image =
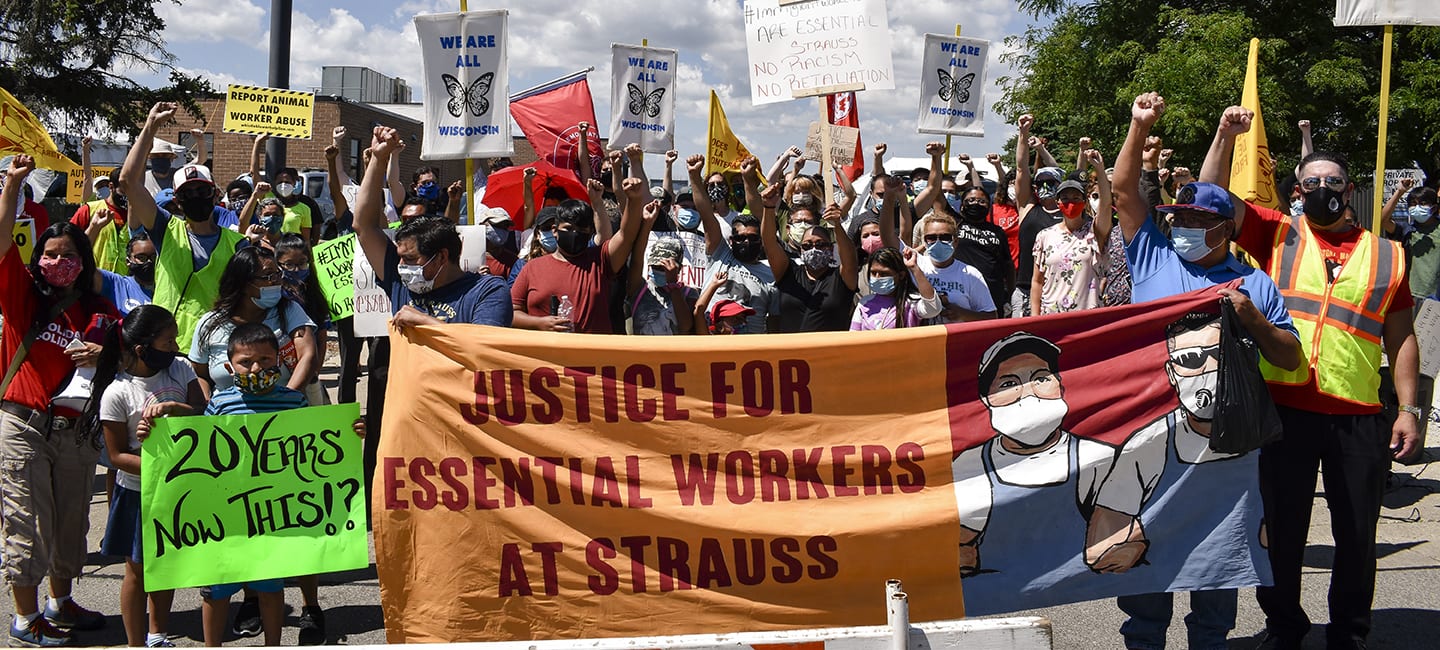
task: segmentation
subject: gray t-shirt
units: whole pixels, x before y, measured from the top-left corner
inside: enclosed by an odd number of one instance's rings
[[[706,286],[718,271],[724,271],[728,275],[726,284],[716,291],[711,304],[722,299],[734,300],[754,309],[756,313],[747,318],[747,333],[767,333],[767,318],[770,313],[779,309],[779,293],[776,289],[774,275],[767,262],[743,263],[734,256],[727,240],[723,240],[713,254],[706,272]]]

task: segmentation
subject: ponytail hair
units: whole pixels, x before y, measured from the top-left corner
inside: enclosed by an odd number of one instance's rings
[[[169,327],[176,325],[176,320],[169,310],[155,304],[145,304],[132,309],[120,322],[112,324],[106,331],[102,351],[97,360],[96,373],[92,383],[93,392],[81,420],[81,426],[77,428],[78,438],[82,440],[89,439],[92,445],[98,448],[102,435],[99,414],[100,406],[105,390],[113,383],[121,368],[134,361],[133,348],[137,346],[148,347]]]

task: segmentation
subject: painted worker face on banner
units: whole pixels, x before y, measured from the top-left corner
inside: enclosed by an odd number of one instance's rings
[[[1166,374],[1179,397],[1180,406],[1188,414],[1198,420],[1207,421],[1213,419],[1217,404],[1218,366],[1221,333],[1219,321],[1212,315],[1195,314],[1189,315],[1167,327],[1167,351],[1170,359],[1166,362]]]
[[[1043,339],[1031,336],[1021,339],[1016,339],[994,350],[994,357],[982,363],[982,399],[989,411],[992,429],[1022,447],[1031,448],[1053,443],[1068,412],[1062,380],[1058,372],[1058,348]]]

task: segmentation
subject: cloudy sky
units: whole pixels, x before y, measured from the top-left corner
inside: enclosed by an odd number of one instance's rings
[[[745,35],[740,0],[529,0],[509,5],[511,93],[592,65],[590,85],[602,134],[607,135],[610,111],[610,44],[649,41],[651,46],[678,49],[680,63],[677,102],[677,148],[684,155],[703,151],[710,88],[718,93],[732,125],[745,144],[767,164],[788,145],[803,145],[806,125],[816,117],[815,100],[802,100],[756,107],[750,103]],[[921,46],[925,32],[950,34],[963,14],[963,35],[992,41],[985,91],[986,138],[955,138],[955,151],[978,155],[999,150],[1015,128],[999,123],[989,108],[1001,95],[994,80],[1009,72],[999,61],[1005,36],[1023,31],[1029,17],[1017,12],[1014,0],[911,0],[887,2],[892,33],[896,90],[860,92],[858,101],[865,145],[889,142],[891,156],[923,156],[923,144],[934,137],[916,133]],[[422,101],[422,61],[412,20],[416,14],[458,11],[458,0],[374,1],[294,0],[291,88],[312,89],[319,86],[322,65],[360,65],[411,82],[414,101]],[[262,0],[182,0],[180,5],[159,1],[155,9],[168,22],[164,37],[181,70],[208,77],[219,89],[230,83],[265,85],[268,77],[269,2]],[[470,11],[506,7],[498,0],[469,0]],[[160,84],[160,77],[139,75],[141,83]]]

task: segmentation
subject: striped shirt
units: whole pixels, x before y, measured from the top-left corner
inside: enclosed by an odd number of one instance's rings
[[[219,391],[213,395],[205,410],[205,415],[243,415],[281,411],[306,407],[308,402],[304,394],[282,385],[277,385],[273,390],[261,395],[246,394],[233,387]]]

